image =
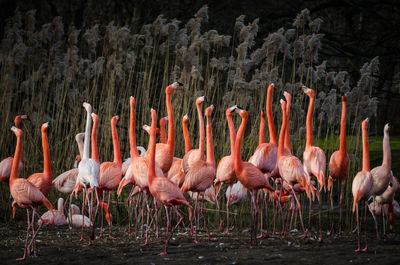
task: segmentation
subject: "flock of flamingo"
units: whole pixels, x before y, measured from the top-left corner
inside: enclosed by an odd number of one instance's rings
[[[309,240],[312,202],[318,198],[319,242],[323,240],[321,224],[321,192],[330,190],[331,209],[333,209],[332,192],[334,179],[341,182],[339,205],[338,235],[341,235],[343,188],[349,169],[349,156],[346,150],[346,94],[341,96],[342,108],[339,150],[333,153],[329,162],[329,178],[327,188],[325,179],[326,159],[324,151],[313,144],[312,119],[315,96],[314,90],[303,86],[302,90],[310,98],[306,123],[306,145],[302,161],[291,153],[289,130],[291,95],[284,91],[285,100],[281,99],[282,123],[278,141],[272,113],[272,99],[274,84],[268,86],[266,108],[270,141],[265,143],[265,111],[261,113],[259,145],[247,163],[242,160],[241,147],[248,118],[247,111],[236,105],[225,110],[229,128],[231,153],[221,159],[217,167],[214,156],[211,115],[214,109],[213,104],[205,109],[206,131],[201,106],[206,100],[205,96],[196,98],[199,127],[199,149],[192,149],[188,131],[188,114],[182,120],[185,143],[185,154],[183,158],[174,157],[175,147],[175,123],[171,101],[171,96],[176,89],[181,89],[183,84],[176,82],[166,88],[166,104],[168,116],[160,120],[160,128],[157,128],[157,113],[151,108],[151,126],[142,126],[150,135],[148,150],[136,145],[135,99],[130,97],[130,123],[129,132],[130,158],[122,163],[116,126],[120,117],[112,116],[111,123],[114,157],[113,161],[100,163],[97,144],[98,115],[93,114],[91,104],[82,103],[87,113],[85,132],[76,135],[80,155],[75,158],[78,166],[53,179],[47,133],[49,125],[45,123],[41,127],[44,162],[44,172],[32,174],[28,179],[18,177],[23,166],[22,161],[23,132],[19,124],[28,117],[24,115],[15,117],[15,126],[11,128],[17,139],[15,155],[0,162],[0,181],[9,181],[10,192],[13,199],[13,215],[17,206],[26,209],[27,227],[23,259],[35,254],[35,239],[42,224],[67,225],[71,228],[81,228],[81,240],[85,240],[83,227],[90,227],[89,244],[96,238],[94,229],[99,207],[101,214],[100,237],[104,237],[103,224],[104,215],[109,227],[109,237],[113,238],[112,233],[112,216],[109,209],[111,194],[116,189],[119,197],[125,185],[133,185],[128,197],[129,235],[131,235],[131,209],[135,210],[136,224],[136,237],[138,232],[138,223],[141,219],[145,240],[144,245],[148,245],[150,228],[155,226],[157,238],[159,231],[159,207],[164,206],[167,222],[165,248],[161,255],[167,254],[170,239],[183,220],[182,209],[177,208],[182,205],[187,209],[194,240],[197,244],[198,217],[202,215],[209,240],[214,241],[209,232],[204,204],[205,199],[217,204],[219,211],[218,196],[222,184],[227,184],[226,231],[229,235],[229,204],[247,201],[247,191],[251,192],[251,243],[256,245],[259,216],[259,195],[264,192],[264,203],[268,198],[273,202],[274,222],[274,235],[277,210],[281,211],[282,225],[281,237],[285,238],[294,216],[299,218],[305,241]],[[363,163],[362,170],[355,176],[352,184],[353,208],[357,216],[358,246],[357,251],[367,251],[367,236],[365,228],[365,249],[360,247],[359,201],[365,202],[364,224],[366,221],[366,213],[368,206],[375,221],[376,232],[379,238],[376,216],[382,214],[393,221],[393,212],[400,210],[393,196],[400,187],[391,170],[391,157],[389,139],[389,123],[384,126],[383,153],[383,164],[370,170],[367,117],[362,123]],[[46,197],[53,187],[70,196],[67,218],[64,214],[64,201],[60,197],[56,211]],[[309,200],[309,229],[304,228],[302,206],[298,198],[304,192]],[[70,200],[82,190],[82,213]],[[234,113],[240,114],[241,122],[237,134],[232,118]],[[49,211],[40,216],[37,210],[38,205],[44,205]],[[152,196],[154,204],[154,215],[149,202]],[[201,199],[201,210],[197,210],[199,195]],[[89,218],[85,216],[85,204],[87,204]],[[140,217],[138,211],[140,205],[144,205]],[[38,226],[35,231],[35,215],[38,219]],[[143,219],[147,208],[146,226]],[[170,225],[172,220],[177,220],[175,226]],[[103,202],[108,191],[108,202]],[[168,122],[168,135],[164,128]],[[223,223],[219,216],[221,232]],[[161,143],[156,143],[159,134]],[[176,214],[168,213],[169,208]],[[370,197],[374,201],[369,205]],[[261,236],[265,236],[261,228]],[[332,218],[332,232],[334,225]]]

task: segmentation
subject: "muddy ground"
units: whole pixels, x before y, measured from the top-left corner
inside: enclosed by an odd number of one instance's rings
[[[200,236],[200,244],[195,244],[188,233],[181,233],[175,234],[167,256],[158,256],[163,249],[165,235],[161,234],[161,239],[155,239],[153,234],[150,246],[140,247],[143,239],[137,239],[127,237],[127,227],[114,227],[116,239],[97,239],[92,246],[80,241],[80,234],[78,230],[69,231],[67,227],[44,227],[37,238],[38,257],[30,257],[26,261],[18,262],[14,259],[23,256],[23,251],[26,227],[21,223],[19,224],[2,224],[0,228],[0,264],[14,264],[18,263],[31,264],[102,264],[267,264],[271,263],[294,264],[400,264],[400,234],[390,234],[379,241],[369,234],[370,249],[369,253],[353,253],[357,243],[355,234],[348,234],[338,238],[327,237],[322,244],[313,239],[310,244],[304,244],[300,234],[290,234],[287,239],[274,238],[258,239],[258,246],[249,246],[249,231],[234,232],[230,235],[218,233],[212,233],[217,238],[217,242],[208,242],[203,232]]]

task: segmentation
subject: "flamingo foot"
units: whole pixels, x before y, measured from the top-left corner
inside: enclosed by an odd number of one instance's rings
[[[116,237],[114,237],[114,236],[110,234],[109,237],[109,239],[116,239]]]
[[[215,238],[213,238],[209,236],[209,238],[208,236],[209,241],[213,242],[217,242],[217,239]]]
[[[148,242],[146,242],[139,245],[142,247],[150,245],[148,243]]]
[[[365,248],[360,251],[362,252],[368,252],[368,247],[366,246]]]
[[[103,232],[100,232],[99,238],[104,238],[105,236]]]
[[[269,236],[270,238],[269,233],[260,232],[260,234],[256,237],[259,238],[269,238]]]
[[[363,251],[359,248],[358,248],[354,251],[356,252],[360,252]]]
[[[196,238],[194,241],[195,244],[200,244],[200,243]]]
[[[166,255],[167,255],[167,251],[165,251],[158,254],[161,256]]]
[[[228,228],[227,228],[224,233],[227,235],[231,235],[231,233],[230,233]]]
[[[15,259],[18,261],[19,261],[27,259],[26,258],[26,254],[24,254],[24,256],[20,258]]]

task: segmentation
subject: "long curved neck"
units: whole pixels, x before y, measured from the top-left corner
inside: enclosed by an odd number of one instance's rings
[[[290,134],[289,130],[290,128],[290,112],[291,102],[292,101],[288,100],[286,106],[286,116],[287,122],[285,135],[284,148],[288,150],[291,154]]]
[[[310,101],[307,114],[306,127],[306,146],[313,146],[312,126],[312,119],[314,103],[315,99],[314,97],[310,97]]]
[[[91,124],[92,120],[91,117],[91,113],[89,112],[87,112],[87,118],[86,122],[85,131],[84,146],[83,155],[82,159],[89,159],[90,147],[90,142]]]
[[[130,122],[129,135],[130,151],[131,159],[133,159],[135,157],[139,157],[139,153],[137,149],[136,140],[136,128],[135,109],[135,103],[131,102],[130,105]]]
[[[171,101],[171,95],[170,93],[166,93],[166,102],[168,117],[168,139],[167,143],[169,147],[169,149],[172,155],[174,154],[175,142],[174,133],[175,135],[175,130],[173,113]]]
[[[47,133],[46,131],[42,131],[42,146],[43,150],[44,166],[44,173],[49,176],[51,177],[52,175],[51,165],[50,158],[50,154],[48,140]]]
[[[149,149],[150,153],[149,162],[149,169],[148,176],[149,186],[152,185],[154,179],[156,175],[155,168],[155,163],[156,143],[156,117],[154,120],[154,115],[152,112],[152,121],[150,133]]]
[[[199,149],[202,156],[203,156],[205,149],[205,137],[204,122],[201,110],[201,106],[200,104],[196,104],[197,112],[198,112],[199,128],[200,132],[199,145]]]
[[[76,138],[77,145],[78,145],[79,154],[82,158],[83,154],[84,144],[81,137],[77,137],[79,138]]]
[[[229,127],[230,137],[231,155],[233,155],[235,150],[236,133],[233,121],[232,120],[232,115],[227,115],[228,127]]]
[[[346,151],[346,101],[342,101],[342,112],[341,119],[340,136],[340,147],[339,151],[342,153],[345,153]]]
[[[389,134],[388,132],[384,132],[383,145],[383,161],[382,166],[387,166],[390,170],[391,166],[391,151],[390,147]]]
[[[190,138],[188,130],[187,121],[183,121],[182,123],[184,139],[185,143],[185,154],[189,152],[191,149],[191,145]]]
[[[242,122],[239,128],[236,139],[235,143],[234,162],[235,171],[237,171],[240,169],[243,162],[241,156],[241,144],[243,139],[247,121],[247,118],[242,118]]]
[[[263,144],[265,141],[265,117],[262,115],[260,115],[260,120],[259,137],[259,145]]]
[[[92,159],[99,163],[100,163],[99,158],[98,152],[97,137],[98,121],[96,118],[95,121],[93,123],[93,128],[91,138],[92,136]]]
[[[167,142],[167,139],[165,127],[166,123],[165,119],[161,119],[160,122],[160,142],[164,144],[168,143]]]
[[[267,95],[267,114],[269,131],[270,143],[277,144],[277,136],[276,134],[274,122],[272,108],[272,100],[273,86],[270,85],[268,88]]]
[[[121,156],[120,152],[120,148],[117,131],[116,127],[116,123],[111,123],[112,133],[113,144],[114,160],[115,163],[118,163],[119,166],[122,166]]]
[[[288,117],[287,117],[285,108],[282,108],[282,124],[279,137],[278,154],[278,159],[284,155],[284,153],[285,137],[287,133],[287,123]]]
[[[370,164],[369,147],[368,138],[367,125],[362,124],[362,132],[363,150],[363,171],[370,171]]]
[[[22,135],[18,135],[20,136],[17,136],[17,141],[16,148],[12,165],[11,172],[9,180],[9,184],[10,188],[10,190],[14,182],[18,177],[18,172],[19,162],[22,158]]]
[[[207,163],[211,164],[215,169],[215,160],[213,148],[213,138],[211,121],[211,117],[208,117],[207,115],[207,123],[206,128],[207,132]]]

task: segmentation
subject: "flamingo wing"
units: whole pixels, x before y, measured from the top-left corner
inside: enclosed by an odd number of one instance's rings
[[[117,187],[121,179],[122,173],[122,168],[117,163],[111,162],[105,162],[100,165],[100,166],[99,187],[111,190]]]
[[[54,187],[63,193],[71,193],[74,187],[75,187],[76,181],[78,174],[78,168],[74,168],[63,173],[54,179],[52,183]]]

